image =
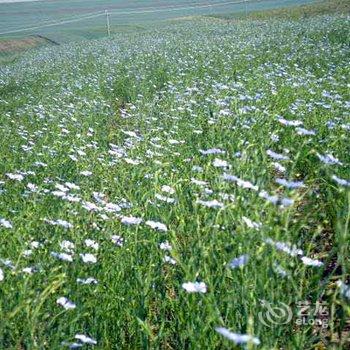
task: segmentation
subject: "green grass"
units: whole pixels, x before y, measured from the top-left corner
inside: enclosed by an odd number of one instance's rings
[[[350,314],[349,300],[337,284],[349,282],[349,239],[350,199],[349,186],[338,184],[333,176],[349,181],[349,64],[349,19],[341,14],[291,21],[285,20],[229,22],[206,18],[164,25],[146,31],[117,34],[111,38],[45,48],[27,53],[14,63],[0,67],[0,217],[9,221],[12,227],[0,226],[0,267],[4,277],[0,284],[0,349],[62,349],[62,342],[72,343],[77,332],[88,335],[97,341],[96,349],[231,349],[237,346],[216,332],[215,327],[225,327],[234,332],[252,335],[260,339],[259,349],[346,349],[349,345],[348,321]],[[299,302],[327,303],[329,327],[323,329],[311,324],[297,326]],[[283,303],[291,309],[293,320],[276,317],[273,324],[264,324],[267,310],[262,300],[277,308]],[[268,239],[294,245],[304,252],[299,256],[293,256],[276,248]],[[66,239],[75,245],[71,250],[72,262],[60,260],[51,253],[66,251],[60,244]],[[181,284],[196,281],[206,283],[207,293],[187,293]],[[296,126],[284,126],[282,118],[301,122],[299,127],[314,131],[314,135],[300,135]],[[293,200],[291,206],[269,203],[263,190],[270,195]],[[275,181],[279,178],[303,182],[303,188],[289,189]],[[247,265],[234,269],[228,266],[232,259],[249,254]],[[76,304],[76,309],[66,310],[55,302],[64,296]],[[147,219],[166,224],[167,232],[156,230],[146,225]],[[138,226],[121,223],[125,215],[144,219]],[[319,157],[330,153],[339,160],[337,164],[325,164]],[[99,284],[85,285],[77,283],[77,278],[95,277]],[[303,265],[302,256],[321,261],[320,267]],[[80,254],[91,253],[97,258],[97,263],[84,263]],[[288,158],[276,166],[269,149]],[[66,228],[46,222],[59,219],[68,221],[74,227]],[[219,201],[223,208],[209,208],[197,201]],[[224,181],[223,173],[230,173],[247,182]],[[201,150],[222,149],[223,154],[203,155]],[[107,203],[119,204],[121,211],[112,213]],[[98,249],[86,246],[86,238],[99,243]],[[116,234],[124,239],[121,247],[111,240]],[[226,168],[216,167],[215,157],[226,162]],[[172,251],[160,250],[160,244],[168,241]],[[11,180],[7,174],[23,175],[22,181]],[[166,203],[159,195],[175,199],[175,203]],[[164,261],[165,254],[175,260],[176,265]],[[76,184],[80,189],[69,189],[67,182]],[[81,171],[91,171],[91,176],[82,176]]]
[[[296,19],[312,17],[320,15],[341,14],[350,14],[350,0],[319,0],[314,3],[288,7],[284,7],[273,9],[257,11],[252,11],[248,13],[248,19],[252,20],[265,20],[273,18],[288,19]],[[224,14],[216,15],[216,17],[227,19],[246,19],[247,17],[244,13],[234,13],[230,14]]]
[[[88,39],[97,39],[106,36],[106,19],[103,11],[108,10],[110,14],[110,21],[112,32],[123,32],[131,27],[138,26],[149,28],[164,21],[190,16],[209,15],[231,13],[244,13],[246,4],[217,0],[211,3],[223,5],[208,7],[208,2],[204,0],[168,0],[164,1],[152,0],[139,0],[135,1],[117,0],[97,0],[93,1],[77,0],[73,1],[61,0],[54,1],[40,1],[12,3],[0,3],[0,33],[50,24],[57,22],[69,20],[100,13],[102,16],[93,17],[80,21],[57,26],[36,28],[26,31],[6,35],[22,38],[32,34],[41,34],[58,42],[63,43]],[[312,0],[262,0],[258,1],[252,0],[247,5],[249,11],[268,9],[307,3]]]
[[[26,38],[22,39],[5,38],[1,38],[0,43],[0,65],[3,65],[15,62],[24,52],[42,47],[46,45],[51,45],[55,43],[42,37],[33,36]]]

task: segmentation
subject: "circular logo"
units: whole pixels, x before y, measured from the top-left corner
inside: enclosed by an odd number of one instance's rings
[[[261,303],[265,310],[257,314],[261,323],[270,328],[272,325],[285,324],[289,323],[293,316],[291,308],[283,302],[279,302],[278,305],[274,305],[266,301],[262,301]]]

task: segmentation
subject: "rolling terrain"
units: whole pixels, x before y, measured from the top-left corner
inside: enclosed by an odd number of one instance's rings
[[[349,16],[344,8],[323,13],[312,7],[251,13],[246,18],[236,19],[233,14],[188,17],[117,32],[106,38],[71,41],[27,51],[0,67],[0,349],[60,349],[64,348],[131,349],[348,349],[350,329],[349,230],[350,221],[349,92]]]
[[[77,0],[73,1],[59,0],[44,0],[31,2],[0,3],[0,37],[21,38],[27,35],[39,34],[61,43],[86,39],[92,39],[106,36],[106,20],[105,11],[108,10],[112,33],[134,30],[140,27],[146,29],[167,20],[189,16],[212,15],[232,13],[244,13],[250,11],[282,7],[312,2],[308,0],[250,0],[246,2],[242,0],[217,0],[213,1],[195,0],[168,0],[164,1],[158,0],[139,0],[135,1],[115,0],[103,0],[95,1]]]

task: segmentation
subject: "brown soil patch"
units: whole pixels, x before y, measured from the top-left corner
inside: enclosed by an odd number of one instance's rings
[[[45,39],[37,37],[28,37],[30,38],[18,39],[0,40],[0,53],[7,52],[9,53],[15,51],[21,51],[26,49],[31,48],[44,44],[46,41]]]

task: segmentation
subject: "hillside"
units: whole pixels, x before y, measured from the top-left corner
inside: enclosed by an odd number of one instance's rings
[[[349,17],[340,13],[326,15],[295,19],[280,18],[235,20],[209,17],[188,18],[164,23],[137,31],[116,33],[109,38],[82,41],[28,51],[14,62],[0,66],[0,292],[0,349],[54,349],[83,347],[101,349],[349,349],[350,314],[349,247],[350,199],[349,116]]]
[[[72,1],[62,0],[43,0],[12,3],[0,3],[0,37],[8,39],[15,38],[22,39],[28,35],[41,35],[60,43],[79,41],[83,39],[95,39],[107,36],[106,19],[106,11],[108,12],[111,32],[118,33],[142,28],[147,30],[151,27],[158,26],[165,21],[191,16],[216,15],[231,13],[237,14],[254,11],[266,10],[275,8],[286,7],[313,2],[313,0],[217,0],[210,1],[202,0],[139,0],[135,1],[119,0],[76,0]]]

